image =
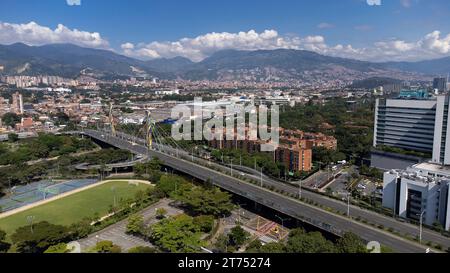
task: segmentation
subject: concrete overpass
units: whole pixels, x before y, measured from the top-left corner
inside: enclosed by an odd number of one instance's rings
[[[192,158],[185,152],[181,153],[172,148],[164,147],[158,147],[165,152],[154,150],[149,150],[143,145],[144,141],[124,136],[112,136],[105,132],[93,130],[84,130],[81,134],[97,139],[114,146],[123,149],[148,157],[157,157],[167,166],[204,181],[209,180],[215,185],[233,193],[244,197],[294,218],[340,236],[343,232],[353,232],[366,241],[376,241],[398,252],[413,253],[424,253],[428,247],[392,234],[388,232],[354,220],[299,201],[244,181],[213,169],[204,163],[219,166],[220,165],[206,161],[198,164],[201,159]],[[355,206],[351,206],[351,216],[356,217],[362,217],[370,220],[387,228],[392,228],[403,233],[417,234],[419,228],[406,223],[402,223],[396,220]],[[347,211],[347,206],[343,203],[311,192],[303,191],[302,195],[307,199],[340,211]],[[450,246],[450,239],[430,230],[424,230],[423,241],[429,240],[439,243],[444,247]],[[298,193],[298,188],[263,177],[263,183],[267,183],[287,192]]]
[[[90,165],[86,163],[82,163],[75,166],[75,169],[80,170],[86,171],[87,170],[98,170],[102,168],[102,167],[106,167],[106,169],[120,169],[133,167],[135,164],[145,162],[149,159],[145,156],[143,156],[139,155],[137,159],[129,161],[116,163],[102,165],[98,164]]]

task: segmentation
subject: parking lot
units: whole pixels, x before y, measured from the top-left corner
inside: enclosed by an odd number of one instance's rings
[[[111,241],[122,248],[122,252],[127,252],[131,248],[138,246],[147,246],[152,247],[153,245],[149,242],[138,237],[126,234],[126,228],[128,221],[126,218],[125,220],[121,221],[102,230],[88,236],[88,237],[78,241],[80,243],[82,252],[87,252],[97,244],[97,242],[106,240]],[[164,208],[167,212],[166,216],[172,216],[184,213],[180,209],[170,206],[171,200],[167,199],[163,199],[142,211],[141,214],[143,216],[145,224],[151,225],[157,222],[156,215],[156,210],[159,208]]]
[[[353,174],[358,174],[358,170],[356,166],[352,166],[348,168],[343,170],[342,170],[341,174],[331,183],[327,187],[328,191],[329,191],[335,195],[343,197],[347,196],[348,193],[347,188],[350,187],[360,192],[362,196],[370,196],[377,191],[377,184],[371,180],[362,178],[363,177],[357,178],[353,178]]]

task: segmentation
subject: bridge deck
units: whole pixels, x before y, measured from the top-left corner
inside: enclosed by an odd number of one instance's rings
[[[415,243],[386,232],[339,215],[334,214],[314,206],[289,198],[285,196],[251,184],[225,174],[177,157],[153,150],[148,150],[145,146],[138,144],[133,145],[129,141],[100,132],[93,130],[86,130],[82,134],[98,139],[122,149],[127,149],[135,153],[152,157],[158,157],[165,165],[204,181],[209,180],[216,185],[226,190],[242,196],[263,205],[332,233],[339,234],[343,232],[352,232],[358,235],[366,241],[376,241],[397,251],[402,252],[415,252],[424,253],[427,247]]]

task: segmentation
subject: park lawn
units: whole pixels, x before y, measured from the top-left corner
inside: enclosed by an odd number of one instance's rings
[[[33,222],[47,221],[50,223],[68,226],[81,220],[86,217],[93,217],[97,212],[100,217],[107,215],[111,205],[114,205],[114,194],[112,188],[115,189],[117,203],[121,199],[133,198],[138,191],[143,190],[151,186],[144,184],[130,185],[127,181],[121,180],[117,180],[82,191],[37,207],[0,219],[0,230],[4,230],[9,236],[19,227],[28,225],[27,216],[34,216]]]

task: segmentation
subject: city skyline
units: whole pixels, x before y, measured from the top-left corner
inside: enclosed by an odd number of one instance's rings
[[[428,1],[411,0],[377,1],[358,0],[334,1],[307,1],[272,3],[265,1],[226,4],[198,1],[191,3],[176,2],[166,3],[155,1],[134,1],[132,6],[124,2],[114,1],[105,4],[100,1],[73,1],[59,0],[35,3],[31,1],[2,1],[0,13],[0,45],[21,42],[31,45],[40,45],[54,43],[72,43],[86,47],[108,49],[124,55],[141,59],[168,58],[178,56],[186,57],[194,61],[199,61],[222,49],[254,50],[283,48],[304,49],[327,55],[374,61],[412,61],[450,56],[450,31],[448,2],[440,0]]]
[[[446,0],[250,0],[243,1],[121,0],[0,0],[0,257],[9,253],[146,253],[143,263],[172,270],[205,271],[276,269],[281,265],[299,268],[304,254],[336,253],[341,263],[352,254],[387,253],[450,253],[450,2]],[[208,253],[206,259],[193,253]]]

